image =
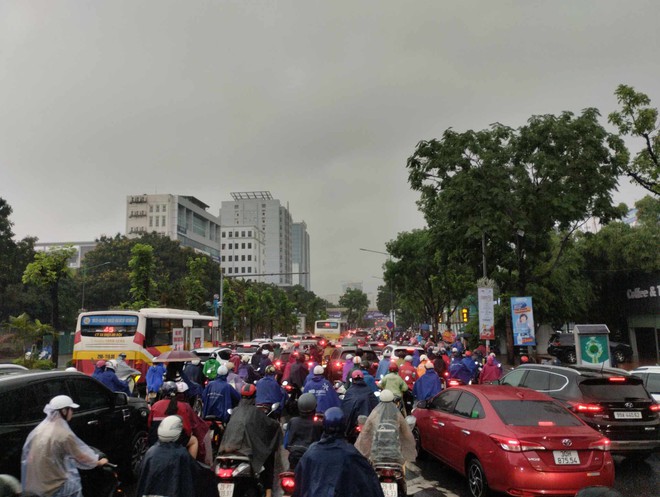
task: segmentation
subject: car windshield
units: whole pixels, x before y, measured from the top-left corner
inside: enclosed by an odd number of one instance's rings
[[[505,424],[513,426],[580,426],[582,423],[573,415],[563,407],[551,401],[511,400],[500,400],[490,402],[498,415]]]
[[[624,382],[612,381],[607,378],[583,381],[579,386],[580,390],[586,397],[603,401],[645,400],[651,400],[643,385],[641,379],[635,378],[625,378]]]

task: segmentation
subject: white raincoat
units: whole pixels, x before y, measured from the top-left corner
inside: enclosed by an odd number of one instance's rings
[[[355,448],[363,455],[373,463],[394,463],[402,465],[407,461],[414,461],[417,455],[415,440],[410,429],[394,402],[381,402],[371,412],[356,441]]]
[[[78,469],[91,469],[97,466],[99,458],[98,454],[76,436],[58,410],[53,409],[49,404],[43,409],[47,416],[28,436],[22,450],[21,477],[24,492],[30,492],[45,497],[82,497],[82,487]]]

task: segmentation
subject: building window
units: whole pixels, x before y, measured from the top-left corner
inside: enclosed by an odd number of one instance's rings
[[[232,271],[232,267],[229,267],[228,269],[228,273],[230,273],[231,275]]]
[[[236,203],[234,206],[235,209],[238,209],[239,207],[238,203],[237,205]]]
[[[155,216],[155,226],[158,227],[159,227],[159,216]]]
[[[230,256],[232,255],[228,256],[228,261],[231,262],[232,260],[232,256]]]
[[[234,235],[237,239],[239,237],[239,233],[237,230]]]
[[[252,237],[252,231],[248,231],[248,235],[246,236],[251,237]]]
[[[251,261],[252,260],[252,256],[250,255],[247,256],[247,261]]]
[[[226,237],[226,233],[224,232],[222,232],[221,237],[224,238]]]
[[[149,208],[149,212],[153,212],[153,205],[150,205]]]
[[[241,237],[243,237],[244,239],[245,235],[245,231],[241,231]]]
[[[245,267],[241,267],[241,272],[243,273],[247,272],[245,270]]]
[[[163,205],[162,208],[162,212],[166,212],[166,205]]]
[[[225,272],[225,268],[223,267],[221,268],[223,275]]]
[[[161,224],[164,228],[166,225],[166,216],[161,216]]]
[[[245,249],[246,248],[246,244],[244,243],[242,243],[241,246],[242,249]]]
[[[153,218],[151,215],[149,218],[149,227],[152,227],[153,225]]]
[[[244,255],[241,256],[241,261],[245,261],[246,260],[246,256]]]
[[[228,237],[229,237],[231,238],[233,234],[233,232],[231,231],[228,232]]]
[[[262,204],[262,209],[265,209],[266,208],[266,204]]]
[[[248,267],[247,270],[248,268],[248,273],[252,273],[252,267]]]
[[[250,249],[252,248],[252,244],[250,241],[247,245],[247,248]]]
[[[221,256],[221,261],[224,262],[225,262],[225,256]]]
[[[225,250],[225,245],[227,245],[223,243],[222,245],[221,243],[221,249],[224,250]]]
[[[157,213],[160,212],[160,205],[156,205],[156,211]]]

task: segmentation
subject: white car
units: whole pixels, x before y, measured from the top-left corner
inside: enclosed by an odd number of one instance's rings
[[[418,346],[414,346],[398,345],[390,344],[382,349],[381,356],[386,352],[390,353],[392,357],[396,357],[402,359],[407,355],[411,355],[412,356],[415,350],[418,350],[420,355],[425,353],[423,348]]]
[[[641,366],[630,372],[632,374],[641,378],[644,380],[644,385],[646,389],[652,396],[656,402],[660,403],[660,366]]]

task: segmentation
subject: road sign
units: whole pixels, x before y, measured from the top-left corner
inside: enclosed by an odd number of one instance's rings
[[[390,330],[392,330],[394,327],[394,323],[392,321],[388,321],[386,324],[386,327]]]

